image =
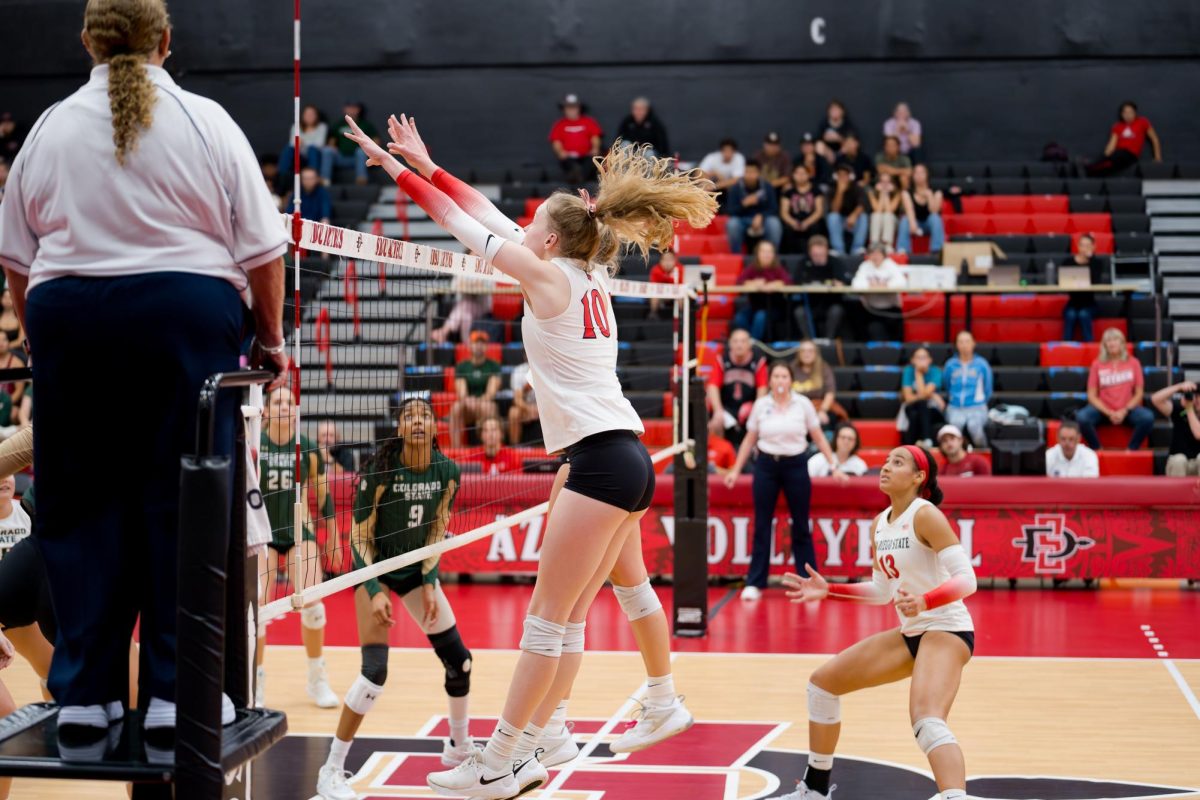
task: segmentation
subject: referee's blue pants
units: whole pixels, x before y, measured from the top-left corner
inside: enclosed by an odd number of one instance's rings
[[[792,519],[791,531],[792,549],[797,574],[805,575],[804,564],[808,563],[817,568],[815,551],[809,527],[809,513],[812,485],[807,466],[808,454],[777,458],[760,452],[754,463],[752,491],[755,513],[752,555],[745,585],[766,589],[772,551],[773,523],[780,490],[784,494]]]
[[[87,705],[128,700],[128,649],[135,622],[140,614],[140,704],[152,697],[175,700],[178,519],[181,454],[194,451],[198,390],[209,374],[237,369],[243,309],[236,289],[225,280],[182,273],[162,272],[122,278],[59,278],[34,287],[27,299],[27,329],[34,356],[35,463],[38,505],[35,535],[44,560],[59,627],[48,687],[60,705]],[[231,395],[218,416],[217,450],[232,451],[233,423],[239,399]]]

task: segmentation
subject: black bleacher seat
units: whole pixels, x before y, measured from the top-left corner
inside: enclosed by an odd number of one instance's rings
[[[619,370],[619,377],[624,388],[631,391],[655,391],[664,392],[670,388],[671,376],[671,370],[658,366],[639,366],[626,368]]]
[[[1095,298],[1097,309],[1095,317],[1102,318],[1124,317],[1127,313],[1127,296],[1120,294],[1115,295],[1107,294],[1098,294]]]
[[[1136,341],[1134,349],[1134,354],[1143,366],[1154,366],[1158,360],[1165,364],[1168,360],[1175,361],[1173,343],[1165,341],[1161,343],[1152,340]]]
[[[991,353],[988,359],[992,366],[1019,367],[1035,367],[1040,365],[1040,346],[1036,343],[996,343],[991,345]],[[982,346],[978,348],[982,355]]]
[[[1124,196],[1141,195],[1142,191],[1142,183],[1140,179],[1127,177],[1111,177],[1104,180],[1104,193],[1111,195]]]
[[[1029,194],[1037,195],[1054,194],[1065,194],[1064,181],[1058,178],[1030,178],[1027,182],[1027,190]]]
[[[1153,448],[1166,448],[1170,446],[1172,435],[1172,429],[1170,423],[1161,421],[1157,421],[1149,437],[1149,446]]]
[[[1156,450],[1153,457],[1154,463],[1153,473],[1156,475],[1165,475],[1165,467],[1169,456],[1169,452],[1165,450]]]
[[[842,342],[842,353],[845,365],[860,365],[864,363],[862,354],[865,346],[860,343],[856,343]],[[829,363],[837,363],[835,359]]]
[[[987,193],[993,195],[1022,195],[1028,193],[1028,187],[1025,179],[1018,177],[1006,177],[1002,178],[989,178],[987,182]]]
[[[630,342],[619,342],[618,357],[617,363],[621,367],[637,366],[636,356]]]
[[[674,324],[672,320],[658,321],[648,321],[630,324],[627,328],[632,328],[635,335],[630,337],[630,341],[671,341]]]
[[[836,384],[838,390],[844,392],[860,390],[859,378],[860,368],[856,367],[846,367],[836,366],[832,367]]]
[[[1068,253],[1071,249],[1071,236],[1067,235],[1051,234],[1046,235],[1038,235],[1029,237],[1031,245],[1031,251],[1038,254],[1049,253]]]
[[[1154,339],[1156,332],[1156,322],[1152,319],[1130,319],[1129,324],[1129,330],[1130,338],[1135,340]],[[1161,321],[1162,339],[1171,340],[1174,336],[1174,321],[1165,317]]]
[[[1030,178],[1056,178],[1061,176],[1062,172],[1059,164],[1052,162],[1025,162],[1025,168],[1026,176]]]
[[[502,350],[502,366],[516,366],[525,362],[526,360],[523,344],[516,342],[505,344]],[[624,349],[619,349],[619,358],[624,351]]]
[[[442,367],[453,367],[455,363],[455,344],[435,344],[427,346],[424,342],[417,346],[417,360],[419,365],[426,365],[427,353],[432,353],[431,360],[432,365]]]
[[[1036,392],[1045,390],[1043,369],[1039,368],[1015,367],[993,367],[995,392]]]
[[[1007,255],[1014,255],[1027,253],[1031,251],[1031,244],[1029,236],[1021,235],[993,235],[982,237],[993,242]]]
[[[1108,202],[1106,196],[1086,194],[1087,195],[1073,195],[1069,197],[1070,205],[1070,211],[1073,213],[1102,213],[1107,210]]]
[[[1143,366],[1144,384],[1145,395],[1149,395],[1182,380],[1183,376],[1179,367],[1174,367],[1171,371],[1166,367]]]
[[[902,350],[901,342],[885,341],[872,341],[866,343],[862,351],[862,358],[865,365],[874,365],[893,366],[899,364]]]
[[[1179,162],[1177,165],[1177,173],[1179,178],[1190,179],[1200,179],[1200,162]]]
[[[340,218],[360,220],[366,219],[369,213],[372,201],[340,200],[333,203],[333,212]],[[369,189],[374,193],[378,195],[378,188],[372,186],[362,187]]]
[[[1141,293],[1136,293],[1129,297],[1128,305],[1129,315],[1131,319],[1144,319],[1153,320],[1156,312],[1156,302],[1154,296]],[[1152,337],[1130,337],[1136,340],[1143,338],[1154,338]]]
[[[857,399],[857,416],[866,419],[891,419],[896,417],[900,407],[900,398],[897,392],[860,392]]]
[[[345,200],[362,203],[372,204],[379,200],[380,192],[379,188],[375,186],[367,185],[348,184],[337,187],[335,202],[339,200]]]
[[[1109,211],[1115,214],[1122,213],[1135,213],[1140,214],[1145,212],[1145,202],[1143,197],[1139,196],[1109,196],[1107,199],[1107,206]]]
[[[970,177],[981,179],[986,177],[988,173],[988,163],[980,161],[964,161],[962,162],[954,162],[950,165],[952,176],[959,179]]]
[[[1111,216],[1113,231],[1117,233],[1132,232],[1149,232],[1150,228],[1150,222],[1149,217],[1144,214],[1139,213],[1131,214],[1123,214],[1113,213]]]
[[[1139,163],[1137,169],[1141,178],[1151,180],[1162,180],[1175,178],[1177,165],[1173,163],[1160,163],[1149,161]]]
[[[1043,256],[1030,255],[1021,257],[1006,259],[1009,263],[1018,264],[1021,270],[1020,274],[1021,278],[1031,285],[1042,285],[1047,281],[1048,275],[1044,263],[1047,259]]]
[[[535,184],[545,182],[551,178],[544,167],[537,165],[525,165],[511,170],[510,177],[513,182],[525,184]]]
[[[860,371],[858,376],[859,386],[862,391],[873,392],[897,392],[900,388],[902,369],[898,366],[866,366]]]
[[[639,365],[667,365],[671,363],[674,347],[669,339],[665,341],[639,341],[630,343],[635,363]],[[706,357],[706,363],[711,363],[712,359]]]
[[[836,402],[845,410],[850,419],[858,419],[860,416],[857,406],[857,402],[858,392],[846,392],[840,391],[835,394]]]
[[[943,162],[936,162],[927,164],[931,180],[941,180],[951,177],[952,173],[952,164]]]
[[[1085,392],[1090,368],[1084,367],[1049,367],[1046,371],[1046,378],[1047,386],[1051,392],[1062,393],[1080,393]]]
[[[1149,233],[1129,232],[1114,233],[1114,249],[1117,255],[1136,255],[1152,252],[1153,238]]]
[[[840,366],[838,355],[837,345],[833,342],[827,341],[822,343],[818,343],[818,348],[822,358],[826,363],[834,367]]]
[[[991,162],[988,166],[988,173],[990,177],[997,178],[1022,178],[1026,177],[1026,172],[1025,165],[1020,162]]]
[[[940,266],[942,262],[939,254],[918,254],[909,256],[909,264],[915,266]]]
[[[948,343],[931,343],[912,342],[904,344],[902,355],[902,361],[906,366],[911,360],[912,355],[918,347],[924,347],[929,350],[933,363],[940,366],[946,362],[954,353],[954,346]]]
[[[338,216],[336,215],[330,219],[334,226],[350,229],[357,229],[357,226],[363,221],[363,217],[348,217]]]
[[[995,392],[988,405],[992,407],[1001,404],[1021,406],[1028,410],[1031,416],[1039,418],[1044,417],[1046,412],[1046,395],[1042,393],[1022,392],[1004,392]]]
[[[612,308],[614,315],[620,324],[624,325],[631,321],[635,322],[645,319],[647,315],[646,301],[640,298],[619,297],[614,299]]]
[[[529,185],[507,183],[500,186],[501,196],[502,200],[519,200],[523,202],[526,199],[534,196],[532,187]]]
[[[476,184],[502,184],[514,181],[512,174],[506,168],[498,167],[476,167],[468,170],[469,182]]]
[[[1067,193],[1071,195],[1084,195],[1082,194],[1097,195],[1103,193],[1104,181],[1098,178],[1072,178],[1066,182]]]
[[[497,207],[504,215],[510,219],[515,220],[525,215],[525,204],[524,199],[518,199],[512,198],[502,199],[496,203]]]
[[[445,380],[443,374],[444,366],[405,366],[404,388],[408,392],[429,392],[442,391],[445,385]]]
[[[1087,404],[1087,397],[1085,393],[1051,392],[1046,398],[1048,416],[1053,419],[1062,419],[1067,417],[1068,413],[1073,413]]]

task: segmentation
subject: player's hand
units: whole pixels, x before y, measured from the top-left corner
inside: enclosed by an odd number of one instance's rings
[[[409,118],[402,114],[398,120],[393,114],[388,120],[388,130],[392,141],[387,146],[387,150],[392,154],[401,156],[412,166],[427,178],[432,174],[434,167],[426,146],[420,136],[415,123],[415,118]]]
[[[392,604],[389,591],[385,590],[378,593],[371,599],[372,613],[377,623],[386,627],[392,627],[395,623],[392,613]]]
[[[782,584],[788,590],[786,594],[793,603],[801,603],[822,600],[829,594],[828,582],[810,565],[806,563],[805,567],[808,577],[804,577],[794,573],[786,573],[783,577]]]
[[[382,166],[386,160],[391,158],[387,151],[378,143],[363,132],[354,119],[347,115],[345,119],[351,130],[344,132],[345,137],[356,143],[368,158],[366,162],[367,166]]]
[[[737,471],[731,469],[725,476],[723,482],[727,488],[734,488],[740,473]]]
[[[427,630],[433,626],[438,620],[438,605],[436,593],[436,584],[426,583],[422,584],[423,626]]]
[[[0,669],[6,668],[12,664],[15,654],[15,649],[9,640],[0,632]]]
[[[902,587],[897,590],[896,598],[894,602],[895,606],[900,613],[907,617],[914,617],[926,610],[926,603],[923,595],[913,595]]]

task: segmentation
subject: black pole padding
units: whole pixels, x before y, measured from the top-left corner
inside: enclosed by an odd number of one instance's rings
[[[232,465],[234,499],[226,564],[228,578],[225,626],[225,690],[236,708],[245,708],[251,705],[252,649],[248,638],[257,625],[257,568],[248,563],[246,552],[247,502],[262,502],[261,494],[255,489],[255,497],[242,501],[247,485],[247,471],[245,428],[244,424],[235,424],[235,456]]]
[[[232,474],[229,456],[184,456],[181,463],[177,645],[177,662],[175,786],[177,800],[215,800],[223,795],[221,703],[225,669],[226,570],[229,557]]]
[[[693,376],[689,390],[689,430],[679,432],[681,440],[694,439],[693,457],[690,464],[684,453],[676,454],[673,464],[674,486],[675,536],[673,547],[673,633],[678,636],[700,637],[706,635],[708,619],[707,566],[708,546],[707,529],[708,507],[707,418],[704,383],[698,376]]]

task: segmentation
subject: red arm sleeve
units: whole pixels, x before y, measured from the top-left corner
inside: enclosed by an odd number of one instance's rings
[[[431,177],[432,184],[443,192],[464,211],[494,234],[521,244],[524,238],[524,230],[507,217],[490,201],[473,187],[450,174],[439,167]]]

